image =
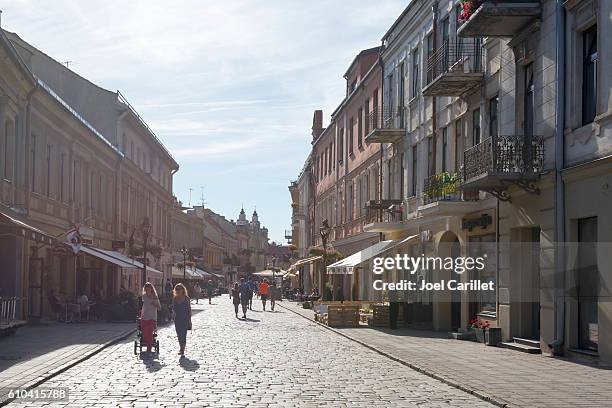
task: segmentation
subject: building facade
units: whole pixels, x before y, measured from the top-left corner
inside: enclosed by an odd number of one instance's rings
[[[161,288],[165,273],[169,275],[172,263],[170,235],[170,214],[172,207],[172,175],[179,166],[121,94],[104,90],[76,74],[13,34],[2,31],[3,64],[9,64],[0,75],[3,96],[0,113],[2,148],[2,228],[9,232],[1,261],[5,274],[1,296],[15,296],[24,300],[18,312],[20,319],[40,318],[49,313],[47,294],[52,290],[68,301],[83,293],[97,298],[117,295],[122,287],[137,294],[142,284],[145,254],[147,261],[147,279]],[[81,247],[77,255],[64,243],[75,231],[79,232]]]
[[[483,256],[487,259],[485,269],[462,274],[458,279],[466,282],[473,279],[494,283],[495,290],[485,293],[392,294],[405,305],[404,314],[413,326],[445,331],[464,331],[475,317],[500,328],[506,346],[521,349],[513,339],[521,339],[545,353],[577,354],[608,362],[612,359],[609,290],[612,270],[608,266],[611,225],[609,221],[610,137],[611,47],[601,41],[612,28],[610,4],[605,1],[518,1],[514,2],[472,1],[467,12],[459,1],[417,0],[411,2],[383,36],[380,54],[382,107],[367,120],[365,146],[377,146],[381,153],[379,200],[366,207],[355,195],[355,187],[342,182],[339,160],[347,163],[347,153],[336,157],[337,166],[326,165],[330,143],[355,143],[350,120],[334,120],[326,130],[316,120],[311,161],[316,193],[312,205],[319,209],[311,219],[313,244],[321,244],[316,233],[324,218],[336,227],[359,218],[350,213],[370,209],[371,216],[362,231],[379,235],[381,241],[395,242],[392,252],[441,257]],[[350,280],[361,280],[355,298],[363,300],[388,299],[389,293],[373,293],[371,263],[365,262],[354,269]],[[434,268],[418,270],[417,279],[438,280],[452,278],[448,271]],[[385,272],[384,280],[413,279],[394,269]],[[336,241],[342,233],[332,229],[330,241]],[[344,137],[332,139],[331,132]],[[350,152],[346,144],[340,150]]]

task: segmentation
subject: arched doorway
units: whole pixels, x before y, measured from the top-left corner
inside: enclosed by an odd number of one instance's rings
[[[435,319],[436,323],[435,325],[438,330],[445,330],[458,331],[461,326],[461,293],[458,291],[452,291],[446,290],[438,294],[435,306],[437,311]],[[445,231],[441,237],[437,247],[436,256],[443,259],[449,257],[455,259],[461,257],[461,247],[460,242],[456,234],[451,231]],[[460,276],[451,270],[442,270],[437,272],[437,280],[443,280],[447,282],[451,279],[460,280]]]

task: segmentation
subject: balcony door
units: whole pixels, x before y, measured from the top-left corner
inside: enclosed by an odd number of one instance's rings
[[[529,63],[525,68],[525,75],[524,82],[525,86],[524,99],[524,134],[526,137],[533,136],[534,116],[534,78],[533,63]]]

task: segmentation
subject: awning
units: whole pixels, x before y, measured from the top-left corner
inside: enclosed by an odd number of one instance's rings
[[[305,264],[311,263],[322,259],[322,256],[318,255],[320,256],[315,256],[304,258],[295,262],[295,263],[290,266],[289,271],[293,271],[298,269],[297,268]]]
[[[401,240],[391,240],[381,241],[363,250],[349,256],[328,266],[327,267],[327,274],[352,274],[355,267],[377,256],[398,246],[413,240],[417,240],[419,236],[417,235],[413,235]]]
[[[113,264],[122,268],[136,268],[136,266],[123,261],[108,255],[94,248],[85,246],[81,246],[80,251],[97,258]]]
[[[267,270],[265,270],[253,273],[253,275],[257,276],[266,277],[281,277],[283,276],[288,272],[281,269],[279,271]]]
[[[0,222],[0,233],[8,233],[41,243],[49,244],[53,244],[57,239],[51,235],[31,225],[24,220],[20,219],[23,218],[17,213],[4,205],[0,205],[0,221],[8,221],[8,225]]]
[[[112,263],[123,268],[132,268],[143,269],[144,265],[140,262],[136,261],[129,257],[119,252],[115,251],[92,247],[83,246],[81,246],[81,251],[85,252],[91,255],[107,261]],[[163,276],[163,272],[160,271],[147,265],[147,273],[159,274]]]

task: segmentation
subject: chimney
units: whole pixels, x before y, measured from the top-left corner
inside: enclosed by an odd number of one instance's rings
[[[322,110],[316,110],[314,111],[313,120],[312,133],[313,139],[315,139],[322,133],[324,129],[322,126]]]

